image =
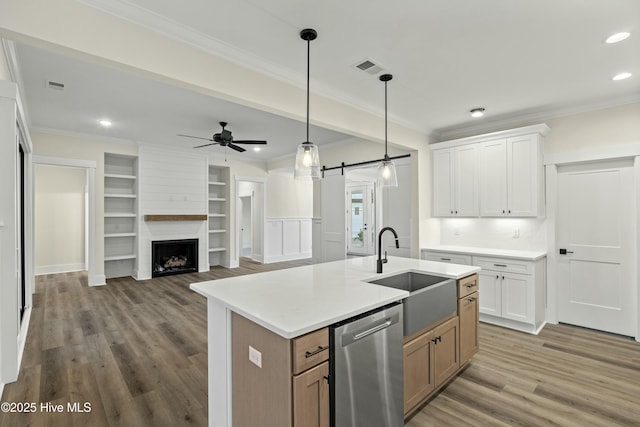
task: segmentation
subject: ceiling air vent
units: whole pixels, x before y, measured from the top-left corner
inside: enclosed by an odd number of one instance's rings
[[[384,70],[383,69],[382,67],[378,65],[373,61],[369,59],[365,59],[355,64],[355,67],[372,75],[374,75],[379,73]]]
[[[50,89],[59,90],[64,90],[65,86],[63,83],[47,80],[46,83],[46,87]]]

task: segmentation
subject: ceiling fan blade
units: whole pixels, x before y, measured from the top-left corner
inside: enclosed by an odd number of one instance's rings
[[[213,139],[209,138],[194,136],[181,134],[177,134],[177,136],[192,138],[205,140],[210,141],[214,141]]]
[[[240,144],[267,144],[267,141],[261,140],[234,140],[233,143]]]
[[[213,143],[205,144],[194,147],[192,148],[200,148],[213,145],[217,145],[220,143],[214,142]]]
[[[245,149],[236,145],[232,143],[227,143],[229,144],[225,145],[239,152],[242,152],[246,151]]]

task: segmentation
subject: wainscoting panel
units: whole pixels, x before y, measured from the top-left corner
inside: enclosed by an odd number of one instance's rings
[[[269,263],[301,259],[310,258],[312,253],[312,223],[311,218],[268,218],[265,222],[265,257],[264,262]]]

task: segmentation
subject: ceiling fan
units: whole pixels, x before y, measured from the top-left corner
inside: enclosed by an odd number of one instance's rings
[[[215,133],[212,138],[207,138],[188,135],[178,134],[178,136],[207,140],[213,142],[193,147],[198,148],[214,145],[218,145],[231,148],[239,152],[244,152],[246,149],[235,144],[267,144],[267,141],[263,140],[234,140],[231,131],[225,129],[228,123],[221,121],[219,123],[222,128],[221,133]]]

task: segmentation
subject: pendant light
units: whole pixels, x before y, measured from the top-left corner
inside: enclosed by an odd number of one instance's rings
[[[307,42],[307,102],[306,141],[300,144],[297,149],[294,174],[294,178],[300,180],[316,180],[321,178],[320,169],[320,164],[318,151],[318,147],[309,140],[309,84],[310,76],[309,72],[310,66],[310,41],[317,39],[317,32],[313,29],[305,29],[300,32],[300,37]]]
[[[385,83],[385,154],[383,159],[378,166],[378,183],[380,187],[396,187],[398,186],[395,166],[393,162],[389,157],[387,151],[387,83],[394,77],[390,74],[383,74],[378,78]]]

